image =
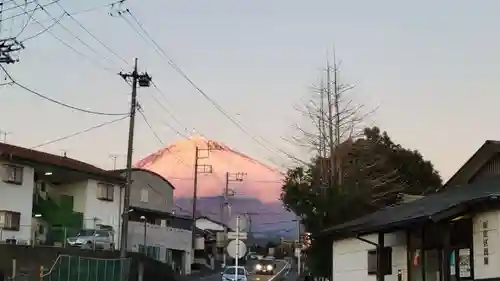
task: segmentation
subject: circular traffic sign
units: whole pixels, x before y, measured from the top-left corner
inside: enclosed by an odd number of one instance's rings
[[[231,241],[230,241],[227,247],[227,253],[233,258],[238,259],[245,256],[247,249],[246,245],[245,244],[242,240],[233,240]]]

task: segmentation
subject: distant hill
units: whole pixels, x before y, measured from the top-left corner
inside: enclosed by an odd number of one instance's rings
[[[282,173],[248,156],[236,151],[224,144],[197,136],[179,141],[148,156],[136,163],[135,167],[150,170],[159,174],[170,181],[175,187],[174,195],[178,213],[191,213],[192,206],[194,154],[197,146],[202,149],[211,148],[210,152],[201,151],[199,165],[211,165],[212,173],[200,174],[198,178],[198,198],[197,211],[201,214],[218,221],[222,220],[220,214],[222,201],[221,197],[225,183],[225,172],[235,173],[240,172],[246,173],[242,182],[230,182],[230,189],[234,191],[235,196],[230,198],[233,214],[249,213],[252,217],[252,231],[258,236],[281,235],[294,237],[296,230],[295,216],[284,209],[279,199],[283,178]]]
[[[296,236],[296,227],[295,216],[292,212],[287,212],[283,207],[280,201],[273,203],[264,203],[254,198],[230,198],[230,200],[232,214],[244,214],[248,213],[252,219],[252,225],[251,230],[256,237],[283,236],[288,238]],[[198,199],[197,204],[197,211],[202,214],[214,220],[222,222],[220,208],[222,200],[222,196],[215,196],[213,197],[203,197]],[[192,209],[192,198],[176,198],[175,201],[177,206],[175,211],[181,214],[190,214]],[[228,223],[226,219],[223,223]]]

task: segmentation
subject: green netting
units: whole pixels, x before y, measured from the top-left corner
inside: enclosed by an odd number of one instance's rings
[[[128,278],[130,267],[130,259],[102,259],[74,256],[66,256],[60,255],[53,267],[44,275],[44,281],[118,281],[127,280]],[[123,276],[127,277],[124,279],[120,278]]]

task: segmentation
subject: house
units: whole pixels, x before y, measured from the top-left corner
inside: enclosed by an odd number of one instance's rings
[[[228,263],[228,258],[225,254],[225,243],[226,241],[224,233],[232,230],[229,227],[223,223],[217,221],[205,216],[201,216],[196,219],[196,227],[199,232],[197,235],[197,245],[195,256],[196,262],[201,263],[202,258],[206,259],[210,263],[210,267],[213,269],[219,264],[224,264]]]
[[[114,233],[118,233],[120,228],[120,191],[125,179],[116,174],[68,157],[55,155],[8,144],[0,143],[0,241],[7,241],[13,243],[30,243],[37,241],[48,244],[65,243],[67,237],[74,235],[83,228],[90,228],[95,229],[101,227],[112,229]],[[118,245],[118,235],[114,235],[113,240]]]
[[[131,172],[130,207],[129,215],[128,244],[127,246],[130,251],[143,252],[152,258],[173,265],[173,269],[184,274],[190,274],[192,254],[192,239],[191,230],[192,220],[172,214],[174,187],[169,181],[154,172],[147,170],[134,168]],[[118,173],[125,177],[126,172],[119,169]]]
[[[349,222],[324,230],[321,235],[329,236],[333,240],[332,251],[333,260],[332,269],[332,281],[356,280],[399,281],[405,280],[420,281],[500,280],[500,202],[500,141],[486,141],[484,145],[472,156],[444,186],[440,192],[384,209]]]

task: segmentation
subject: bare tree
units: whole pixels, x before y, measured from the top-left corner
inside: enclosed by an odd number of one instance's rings
[[[340,63],[334,55],[332,64],[328,59],[326,63],[326,68],[323,69],[319,85],[312,86],[312,95],[300,106],[295,107],[305,118],[307,122],[305,126],[296,125],[295,127],[299,132],[299,136],[292,139],[295,143],[312,151],[319,159],[328,159],[327,163],[322,162],[320,166],[323,179],[330,184],[335,183],[341,185],[343,181],[342,160],[335,151],[339,148],[341,144],[348,140],[355,140],[360,136],[363,128],[363,123],[368,115],[372,113],[364,111],[364,105],[354,103],[353,97],[349,95],[355,86],[349,84],[343,83],[340,76]]]

